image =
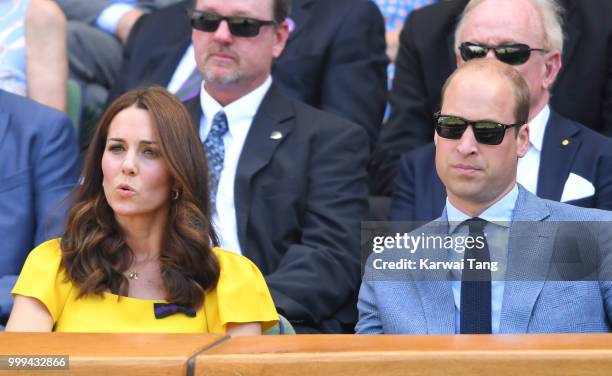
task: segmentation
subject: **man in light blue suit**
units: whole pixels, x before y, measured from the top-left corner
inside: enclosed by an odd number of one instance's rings
[[[595,209],[585,209],[536,197],[516,182],[517,162],[529,149],[529,128],[526,124],[529,112],[529,88],[519,73],[509,66],[493,59],[476,59],[462,65],[447,81],[443,88],[441,113],[436,116],[436,169],[447,190],[446,205],[441,217],[410,234],[415,238],[422,234],[443,237],[481,239],[480,246],[467,247],[465,251],[439,246],[414,248],[414,254],[401,249],[397,243],[368,257],[359,296],[359,321],[356,328],[358,333],[433,334],[609,332],[612,312],[612,281],[610,277],[612,244],[612,213]],[[415,263],[410,267],[405,259],[408,254]]]
[[[0,238],[2,242],[0,261],[0,319],[2,324],[9,315],[12,303],[10,292],[29,251],[43,241],[61,235],[65,221],[67,203],[65,200],[77,180],[79,151],[75,132],[69,119],[62,113],[22,97],[0,90]]]

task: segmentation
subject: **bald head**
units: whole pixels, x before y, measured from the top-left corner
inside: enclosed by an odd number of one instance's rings
[[[455,81],[487,83],[489,90],[501,90],[512,94],[507,100],[513,100],[514,104],[514,122],[526,122],[529,116],[529,109],[530,99],[529,88],[520,74],[510,66],[496,60],[488,59],[475,59],[461,65],[446,81],[442,89],[441,102],[441,107],[444,107],[444,103],[448,89]]]

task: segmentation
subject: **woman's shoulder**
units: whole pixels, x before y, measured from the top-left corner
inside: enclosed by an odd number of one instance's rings
[[[257,266],[250,260],[246,257],[234,252],[218,247],[214,247],[213,252],[217,258],[221,267],[223,272],[229,268],[234,269],[245,269],[245,268],[258,270]]]
[[[33,249],[28,257],[28,258],[32,258],[42,262],[43,261],[59,261],[61,258],[61,238],[53,238],[55,239],[48,240],[40,244]]]

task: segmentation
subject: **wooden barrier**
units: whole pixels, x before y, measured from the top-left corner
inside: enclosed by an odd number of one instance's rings
[[[580,334],[562,335],[379,336],[318,335],[240,337],[236,338],[201,334],[82,334],[60,333],[0,333],[0,355],[69,355],[69,369],[52,371],[46,370],[0,371],[0,376],[13,374],[26,375],[143,375],[256,376],[314,376],[343,375],[351,376],[408,375],[432,376],[445,375],[460,376],[489,375],[500,376],[607,375],[612,374],[612,334],[584,335]]]
[[[200,376],[250,375],[265,376],[317,376],[340,375],[354,376],[405,375],[433,376],[444,375],[460,376],[489,375],[499,376],[608,375],[612,374],[612,334],[583,335],[509,335],[415,336],[320,336],[316,335],[236,338],[224,342],[197,356],[194,373]]]
[[[14,371],[0,370],[0,376],[9,375],[81,375],[85,376],[102,375],[132,375],[136,376],[163,375],[187,375],[188,360],[225,337],[219,335],[179,334],[91,334],[69,333],[0,333],[0,355],[69,355],[69,370],[29,370]]]

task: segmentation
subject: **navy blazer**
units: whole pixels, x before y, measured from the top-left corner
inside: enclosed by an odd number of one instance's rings
[[[234,200],[238,237],[243,254],[254,262],[263,273],[278,310],[300,329],[327,332],[341,332],[352,328],[357,319],[356,299],[360,278],[360,224],[367,214],[367,185],[365,168],[368,154],[367,137],[362,128],[339,117],[316,109],[291,98],[273,84],[265,96],[254,118],[239,158],[234,185]],[[199,124],[202,113],[198,96],[186,103],[195,123]],[[272,132],[281,132],[282,138],[271,138]]]
[[[22,97],[0,90],[0,238],[3,244],[0,260],[0,316],[6,317],[10,312],[12,284],[19,273],[30,250],[45,240],[62,235],[67,205],[66,198],[77,180],[79,151],[77,138],[70,120],[62,113]]]
[[[295,98],[322,110],[332,112],[362,126],[367,131],[371,146],[376,142],[383,116],[387,97],[386,66],[388,61],[385,53],[384,21],[377,6],[371,0],[294,0],[290,16],[295,27],[281,56],[273,62],[272,75],[276,83]],[[180,61],[191,42],[191,29],[186,9],[190,8],[191,1],[187,0],[178,4],[164,8],[145,16],[134,26],[125,50],[125,62],[118,81],[111,91],[110,101],[129,89],[150,84],[168,85]]]
[[[560,202],[563,189],[570,172],[579,175],[592,183],[595,188],[594,196],[568,202],[571,204],[584,207],[612,210],[612,140],[595,132],[579,123],[568,119],[551,110],[544,137],[538,175],[537,196]],[[389,218],[398,221],[427,221],[439,217],[445,205],[446,191],[436,172],[435,165],[435,147],[432,143],[402,156],[394,193],[392,197]]]

